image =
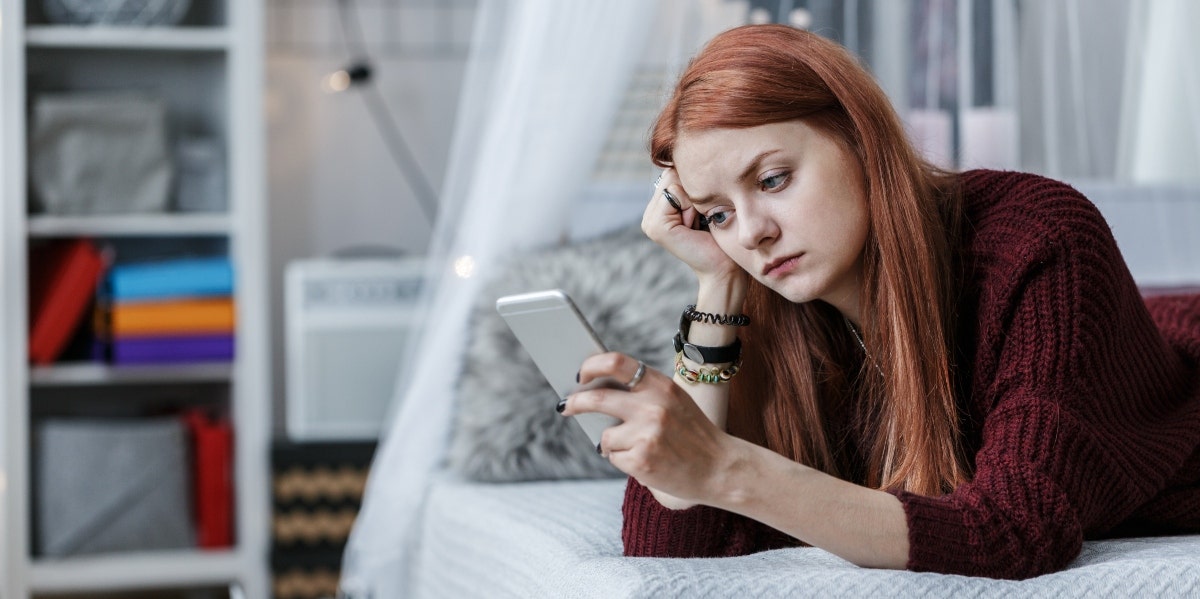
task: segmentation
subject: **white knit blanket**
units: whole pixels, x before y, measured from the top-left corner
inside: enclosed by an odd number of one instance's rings
[[[624,480],[479,485],[443,477],[432,486],[428,499],[413,590],[416,597],[656,597],[801,597],[810,596],[891,597],[1157,597],[1200,597],[1200,535],[1086,542],[1079,558],[1063,571],[1024,581],[1005,581],[959,576],[859,568],[818,548],[789,548],[736,558],[693,559],[631,558],[621,557],[620,526]]]

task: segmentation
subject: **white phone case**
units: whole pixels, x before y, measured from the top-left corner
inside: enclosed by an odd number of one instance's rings
[[[565,292],[557,289],[500,297],[496,303],[497,309],[558,396],[563,398],[583,388],[575,379],[581,364],[587,358],[607,351],[591,327]],[[578,414],[575,419],[593,443],[598,445],[603,430],[620,422],[617,418],[598,413]],[[590,383],[587,388],[616,385],[624,387],[612,379]]]

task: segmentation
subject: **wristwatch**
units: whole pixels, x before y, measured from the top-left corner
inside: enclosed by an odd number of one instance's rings
[[[740,358],[741,348],[740,339],[736,338],[731,344],[720,346],[702,346],[689,343],[686,340],[690,327],[691,321],[685,318],[681,318],[679,329],[673,339],[674,348],[677,353],[682,353],[685,357],[694,362],[704,364],[715,364],[736,362]]]

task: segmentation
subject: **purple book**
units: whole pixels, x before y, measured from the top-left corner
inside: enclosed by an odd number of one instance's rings
[[[114,364],[152,364],[227,361],[233,358],[234,340],[233,335],[199,335],[195,336],[118,338],[110,343],[110,361]]]

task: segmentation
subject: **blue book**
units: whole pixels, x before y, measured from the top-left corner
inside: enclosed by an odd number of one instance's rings
[[[233,269],[228,257],[185,259],[113,266],[109,274],[108,287],[109,299],[115,302],[163,299],[181,297],[227,296],[233,293]]]

